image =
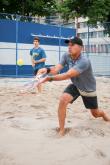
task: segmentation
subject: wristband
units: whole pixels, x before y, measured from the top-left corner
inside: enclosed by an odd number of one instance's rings
[[[50,73],[51,69],[50,68],[46,68],[47,70],[47,74]]]
[[[50,82],[54,80],[54,76],[50,76],[50,81],[49,79]]]

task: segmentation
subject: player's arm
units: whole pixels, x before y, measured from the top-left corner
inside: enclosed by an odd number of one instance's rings
[[[44,68],[40,69],[38,73],[41,74],[47,74],[45,73],[50,74],[54,74],[52,75],[58,74],[61,69],[64,68],[65,64],[66,66],[65,55],[65,54],[64,54],[61,59],[60,63],[55,66],[48,68]]]
[[[66,80],[72,78],[72,77],[76,77],[80,74],[77,70],[73,69],[71,69],[69,70],[65,73],[53,76],[49,76],[49,81],[53,80],[56,81]]]
[[[53,67],[47,68],[47,72],[54,75],[58,74],[61,69],[63,69],[63,65],[59,64],[57,64],[57,65]]]
[[[33,49],[31,49],[30,52],[31,59],[32,67],[36,66],[35,65],[35,60],[33,58]]]
[[[33,67],[35,66],[35,60],[31,57],[32,68]]]
[[[77,77],[80,73],[76,70],[75,69],[71,69],[65,73],[61,74],[54,75],[50,76],[48,76],[44,79],[43,83],[47,81],[58,81],[65,80],[69,79],[73,77]]]
[[[88,60],[84,61],[81,61],[83,62],[79,63],[70,69],[65,73],[56,75],[48,76],[41,82],[43,83],[47,81],[57,81],[66,80],[71,78],[76,77],[78,76],[86,70],[88,69],[89,65],[90,64]]]
[[[73,67],[70,69],[65,73],[53,76],[51,76],[47,77],[48,81],[54,80],[55,81],[59,81],[69,79],[73,77],[77,77],[78,76],[86,70],[87,70],[90,64],[88,60],[84,60],[86,61],[83,61],[79,63],[78,63]]]
[[[47,68],[43,68],[38,71],[38,74],[50,74],[54,75],[59,73],[59,72],[63,67],[63,65],[59,64],[58,64],[55,66]]]

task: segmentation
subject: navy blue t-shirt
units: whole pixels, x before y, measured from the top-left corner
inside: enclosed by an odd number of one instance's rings
[[[30,50],[30,54],[32,58],[36,61],[42,59],[42,58],[46,58],[46,56],[45,52],[42,48],[38,47],[39,48],[34,48]],[[36,66],[33,68],[35,70],[40,69],[44,67],[45,67],[45,62],[42,62],[34,65]]]

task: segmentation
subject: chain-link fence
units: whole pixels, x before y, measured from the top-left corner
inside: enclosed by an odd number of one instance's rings
[[[46,65],[47,66],[49,66],[54,65],[58,63],[62,55],[66,50],[64,40],[75,36],[77,34],[76,33],[75,29],[71,28],[63,27],[61,21],[59,17],[42,18],[34,17],[27,17],[18,15],[2,14],[4,13],[0,14],[0,25],[1,29],[0,34],[0,75],[3,76],[13,76],[11,75],[20,76],[28,76],[32,75],[32,69],[33,71],[31,64],[30,51],[33,47],[33,38],[36,36],[40,38],[40,42],[41,48],[42,46],[45,51],[47,56]],[[17,62],[20,58],[24,61],[24,65],[23,66],[19,66],[18,67]]]
[[[59,16],[43,18],[37,17],[29,17],[11,14],[5,14],[1,13],[0,16],[0,76],[10,76],[14,75],[18,77],[19,76],[29,76],[33,74],[32,69],[30,56],[29,54],[32,47],[33,39],[37,35],[40,39],[40,43],[46,52],[47,58],[46,62],[46,66],[56,65],[59,61],[62,55],[67,51],[67,47],[64,42],[64,40],[75,36],[76,34],[75,26],[75,22],[73,21],[69,23],[65,24]],[[110,23],[98,24],[94,26],[92,25],[88,25],[86,21],[78,23],[78,36],[82,39],[84,43],[84,47],[83,54],[87,55],[90,58],[95,75],[105,75],[110,76],[110,36],[109,38],[110,30]],[[18,66],[17,63],[18,59],[22,59],[24,62],[24,66]]]
[[[85,22],[80,22],[82,23],[79,23],[78,33],[79,37],[83,39],[84,45],[84,54],[88,54],[87,55],[90,59],[91,60],[94,72],[97,75],[103,75],[110,76],[110,22],[101,24],[99,23],[96,25],[89,25]]]

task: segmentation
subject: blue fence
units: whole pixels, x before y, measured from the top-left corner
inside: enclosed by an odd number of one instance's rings
[[[66,50],[66,46],[64,40],[68,38],[73,37],[77,34],[75,29],[67,28],[63,27],[60,22],[59,22],[57,26],[52,26],[54,25],[35,23],[36,18],[32,18],[26,19],[29,17],[24,17],[24,18],[18,15],[10,15],[4,14],[4,16],[6,16],[5,20],[4,18],[2,13],[0,16],[2,16],[3,17],[0,21],[0,76],[17,76],[15,77],[22,76],[30,76],[33,74],[32,70],[33,71],[29,54],[30,50],[33,46],[32,44],[33,42],[33,38],[37,35],[40,39],[40,43],[41,47],[43,47],[46,52],[47,56],[47,61],[46,66],[49,66],[54,65],[59,62],[60,59],[62,55]],[[17,64],[17,60],[21,58],[24,62],[24,66],[18,66]],[[32,20],[31,21],[31,22],[28,21]],[[33,22],[34,19],[34,24]]]
[[[44,20],[39,23],[39,19],[31,17],[25,17],[17,15],[1,14],[0,15],[0,76],[14,76],[16,77],[21,76],[25,77],[32,76],[33,74],[33,70],[31,64],[31,60],[29,54],[30,50],[33,46],[32,44],[34,36],[38,36],[40,39],[41,48],[42,46],[46,52],[47,57],[46,66],[49,66],[56,65],[59,61],[63,53],[67,51],[67,48],[64,42],[64,40],[68,38],[73,37],[76,35],[76,30],[72,28],[65,28],[61,22],[60,20],[57,20],[54,26],[49,24],[47,24],[47,22],[51,22],[54,20]],[[103,24],[99,24],[95,27],[90,25],[89,26],[83,22],[79,23],[78,32],[78,36],[83,39],[84,47],[83,53],[89,57],[91,61],[93,69],[95,75],[103,75],[110,76],[110,39],[109,35],[107,31],[108,30],[110,29],[110,23]],[[17,65],[17,60],[21,58],[24,62],[24,65],[20,67],[20,66]],[[63,71],[68,70],[65,67]],[[108,27],[108,29],[105,28]]]

